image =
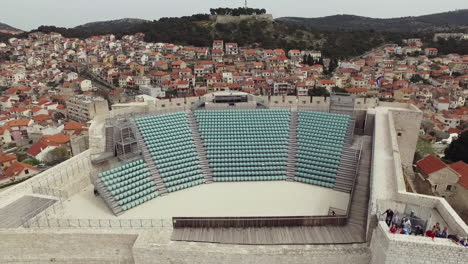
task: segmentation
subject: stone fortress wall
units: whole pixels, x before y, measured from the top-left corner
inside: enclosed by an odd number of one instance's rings
[[[366,244],[355,245],[251,246],[179,242],[170,241],[171,230],[103,229],[80,228],[76,229],[43,229],[24,228],[0,230],[0,263],[21,262],[46,263],[52,262],[65,263],[155,263],[198,263],[291,263],[419,263],[418,256],[428,259],[433,259],[453,253],[442,254],[441,252],[453,252],[454,257],[446,259],[454,262],[467,257],[466,252],[444,240],[429,241],[424,238],[417,238],[409,236],[390,236],[385,224],[381,222],[376,225],[376,215],[380,213],[379,208],[409,204],[419,205],[434,211],[437,221],[448,225],[452,231],[465,236],[468,232],[467,227],[444,199],[406,192],[402,167],[414,152],[415,141],[412,134],[419,129],[418,119],[422,113],[410,105],[381,103],[374,99],[355,99],[356,112],[367,119],[365,111],[369,109],[367,116],[375,114],[376,121],[375,134],[385,133],[385,138],[374,138],[374,161],[372,166],[369,229],[372,235],[370,247]],[[112,165],[93,166],[91,162],[92,156],[104,150],[104,126],[106,118],[129,114],[147,113],[158,111],[186,111],[200,100],[196,97],[158,101],[131,107],[118,107],[107,116],[100,116],[92,121],[89,132],[90,138],[90,149],[14,187],[0,193],[0,207],[5,205],[25,194],[32,194],[35,187],[47,187],[56,189],[67,195],[72,195],[90,182],[89,177],[108,168]],[[256,99],[273,108],[324,110],[328,109],[329,99],[320,97],[278,97],[260,97]],[[389,154],[382,158],[377,154],[382,152]],[[387,112],[382,112],[379,108],[389,108]]]
[[[257,15],[242,15],[238,16],[226,15],[212,15],[210,16],[210,20],[220,24],[239,23],[242,21],[252,20],[261,21],[273,21],[273,15],[271,14],[259,14]]]

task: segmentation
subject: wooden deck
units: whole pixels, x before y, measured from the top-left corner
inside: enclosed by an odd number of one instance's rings
[[[54,204],[57,200],[50,199],[32,196],[24,196],[0,209],[0,228],[16,228],[21,226],[25,220],[28,220],[35,216],[41,212],[46,208]]]
[[[372,152],[372,139],[369,135],[357,138],[363,142],[363,146],[355,190],[351,205],[350,215],[346,225],[340,226],[314,226],[292,227],[264,227],[242,228],[174,228],[171,239],[175,241],[186,241],[231,244],[264,245],[308,244],[343,244],[362,243],[366,242],[366,230],[369,193],[369,185],[370,167]]]

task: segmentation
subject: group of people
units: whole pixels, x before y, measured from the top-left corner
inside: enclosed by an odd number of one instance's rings
[[[394,213],[391,209],[387,209],[382,215],[386,215],[385,223],[390,227],[390,233],[395,234],[399,233],[401,234],[421,236],[431,237],[432,239],[436,238],[446,238],[450,239],[454,242],[463,246],[468,247],[468,238],[461,238],[457,235],[448,235],[448,230],[447,226],[442,229],[439,223],[437,223],[430,229],[424,232],[424,227],[417,225],[413,228],[410,219],[404,217],[400,220],[398,213]]]

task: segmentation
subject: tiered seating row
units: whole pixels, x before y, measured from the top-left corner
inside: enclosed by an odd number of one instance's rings
[[[289,128],[290,112],[286,110],[224,110],[220,111],[200,110],[195,113],[201,135],[207,150],[207,156],[214,173],[214,181],[222,182],[227,181],[253,181],[282,180],[286,178],[285,171],[288,157],[287,150],[289,135]]]
[[[143,160],[138,160],[98,174],[99,178],[104,185],[123,210],[127,210],[154,198],[158,196],[155,184],[150,178],[150,173],[149,173],[146,165]]]
[[[297,158],[296,165],[297,169],[296,180],[302,182],[331,188],[335,186],[337,172],[341,158],[345,138],[349,123],[349,116],[345,115],[319,112],[305,111],[299,111],[299,117],[297,137],[299,148],[295,158]]]
[[[145,117],[136,119],[137,125],[141,133],[162,178],[164,184],[169,192],[172,192],[201,184],[205,182],[193,140],[193,136],[189,127],[186,113],[180,112],[169,114]]]

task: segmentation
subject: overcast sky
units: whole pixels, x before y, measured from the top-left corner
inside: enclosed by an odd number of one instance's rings
[[[52,25],[64,27],[72,27],[89,22],[125,18],[139,18],[152,20],[164,17],[190,15],[196,13],[208,13],[211,7],[238,7],[244,4],[243,0],[122,0],[0,0],[0,22],[25,30],[30,30],[42,25]],[[385,1],[365,0],[248,0],[249,7],[264,8],[276,18],[284,16],[318,17],[339,14],[350,14],[382,18],[422,15],[468,8],[468,0],[391,0]]]

